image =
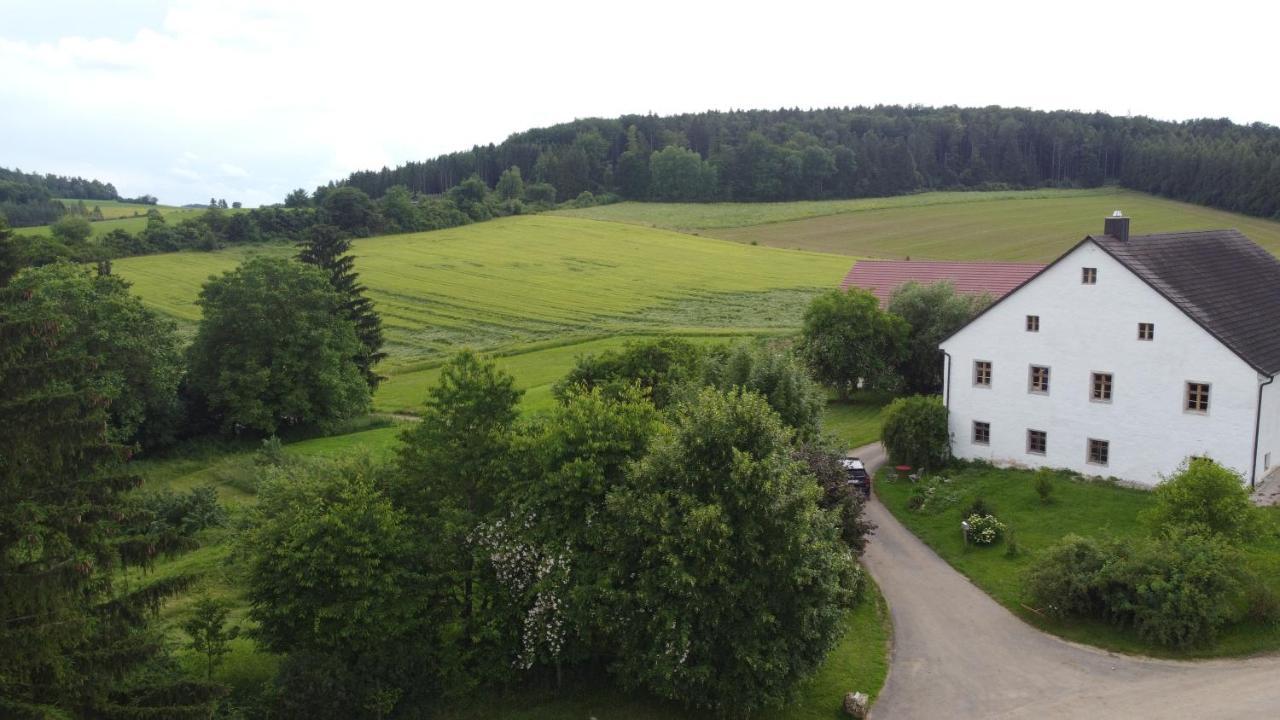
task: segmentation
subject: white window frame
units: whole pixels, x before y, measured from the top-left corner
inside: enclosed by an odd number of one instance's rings
[[[1196,415],[1208,415],[1212,406],[1212,383],[1201,381],[1189,380],[1184,382],[1184,387],[1181,402],[1184,413]],[[1204,389],[1204,409],[1197,409],[1190,407],[1191,393],[1191,389],[1193,385],[1202,386]]]
[[[1082,267],[1081,284],[1088,285],[1097,285],[1097,267]]]
[[[973,372],[971,378],[974,387],[985,388],[991,388],[993,380],[993,362],[986,360],[973,360]],[[987,372],[986,383],[979,382],[979,364],[985,364]]]
[[[1026,319],[1026,323],[1025,328],[1027,332],[1033,332],[1038,333],[1040,330],[1040,315],[1027,314]]]
[[[1052,386],[1051,377],[1052,379],[1051,366],[1030,364],[1028,374],[1028,382],[1027,386],[1029,394],[1046,395],[1050,394]],[[1045,389],[1035,389],[1035,373],[1036,369],[1044,369],[1044,373]]]
[[[1104,404],[1110,404],[1114,395],[1114,373],[1107,371],[1091,371],[1090,375],[1089,390],[1089,396],[1090,402]],[[1107,398],[1101,398],[1095,397],[1095,391],[1098,376],[1106,376],[1107,380],[1106,384],[1107,394]]]
[[[1154,339],[1154,328],[1155,324],[1152,322],[1138,322],[1138,332],[1137,337],[1138,341],[1147,342],[1152,342]],[[1150,337],[1144,337],[1143,332],[1144,328],[1150,329]]]

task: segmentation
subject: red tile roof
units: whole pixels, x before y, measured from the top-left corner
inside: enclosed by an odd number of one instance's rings
[[[929,284],[941,281],[951,281],[958,293],[977,295],[985,293],[996,299],[1003,297],[1042,269],[1045,265],[1026,263],[911,261],[861,260],[856,263],[841,283],[842,289],[854,286],[869,290],[879,299],[882,306],[887,305],[890,296],[897,287],[910,281]]]

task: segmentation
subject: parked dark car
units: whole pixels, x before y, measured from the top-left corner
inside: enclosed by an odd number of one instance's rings
[[[856,458],[846,458],[842,460],[842,464],[848,477],[848,483],[856,490],[862,494],[864,498],[869,499],[871,494],[872,484],[872,479],[867,472],[863,463],[860,459]]]

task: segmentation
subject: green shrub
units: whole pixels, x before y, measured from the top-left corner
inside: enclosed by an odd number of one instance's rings
[[[1047,549],[1030,569],[1026,578],[1026,590],[1032,605],[1055,617],[1081,616],[1086,617],[1097,617],[1102,615],[1104,609],[1100,583],[1100,574],[1112,550],[1111,546],[1095,539],[1069,534]]]
[[[209,471],[215,485],[226,485],[247,494],[257,494],[262,469],[254,462],[252,457],[240,457],[222,461]]]
[[[184,493],[179,493],[169,490],[148,494],[143,497],[143,505],[153,519],[153,523],[161,523],[187,537],[205,528],[225,526],[227,519],[226,510],[219,504],[216,490],[208,485],[194,488]]]
[[[1233,540],[1240,540],[1254,536],[1261,528],[1259,510],[1251,502],[1248,489],[1240,475],[1206,458],[1189,458],[1174,475],[1166,479],[1155,488],[1155,506],[1143,515],[1143,520],[1157,533],[1177,533],[1208,532]]]
[[[1034,476],[1035,489],[1042,504],[1049,504],[1053,503],[1054,487],[1052,480],[1053,473],[1045,469],[1041,469],[1036,472]]]
[[[1245,614],[1248,619],[1259,624],[1274,624],[1280,621],[1280,595],[1268,584],[1256,578],[1252,578],[1245,588],[1244,593],[1244,602]]]
[[[966,519],[974,515],[983,516],[994,514],[994,509],[980,496],[973,500],[965,510],[961,514],[962,518]]]
[[[914,485],[912,497],[908,501],[908,508],[927,514],[934,514],[959,502],[960,498],[958,492],[948,486],[950,481],[946,478],[933,477],[922,481]]]
[[[977,545],[991,545],[997,542],[1004,534],[1007,527],[992,515],[974,515],[968,516],[966,521],[968,525],[968,536],[971,542]]]
[[[1027,575],[1027,590],[1031,601],[1056,617],[1077,616],[1102,619],[1123,627],[1131,627],[1146,641],[1168,647],[1184,648],[1211,642],[1225,624],[1239,617],[1243,587],[1238,555],[1225,537],[1173,532],[1133,544],[1111,540],[1102,541],[1070,535],[1048,549]]]
[[[1017,539],[1014,531],[1011,529],[1006,533],[1005,546],[1006,544],[1005,556],[1009,558],[1015,558],[1021,556],[1023,553],[1021,546]]]
[[[1105,600],[1110,616],[1119,624],[1132,624],[1142,639],[1168,647],[1184,648],[1211,642],[1223,625],[1237,618],[1235,601],[1242,588],[1237,554],[1224,537],[1189,534],[1176,534],[1139,544],[1134,552],[1109,562],[1102,573]]]
[[[950,458],[950,443],[947,411],[940,398],[929,396],[913,396],[895,400],[885,410],[881,438],[890,456],[896,462],[926,469],[934,469],[945,465]]]
[[[255,452],[253,460],[254,464],[259,466],[278,467],[284,465],[287,460],[282,443],[278,436],[273,435],[264,439],[259,449]]]

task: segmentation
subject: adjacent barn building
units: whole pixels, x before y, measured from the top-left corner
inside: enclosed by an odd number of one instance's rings
[[[1175,470],[1188,456],[1207,456],[1239,472],[1250,485],[1259,482],[1280,463],[1280,353],[1280,261],[1234,229],[1130,236],[1128,218],[1118,216],[1106,219],[1105,234],[1087,237],[941,343],[946,363],[944,399],[950,410],[951,445],[956,456],[1012,466],[1048,466],[1151,484]]]
[[[988,262],[966,262],[861,260],[854,265],[841,284],[842,289],[857,287],[869,291],[880,300],[881,307],[886,307],[893,292],[908,281],[927,285],[943,281],[950,282],[958,293],[969,295],[986,295],[998,300],[1044,268],[1043,264]]]

